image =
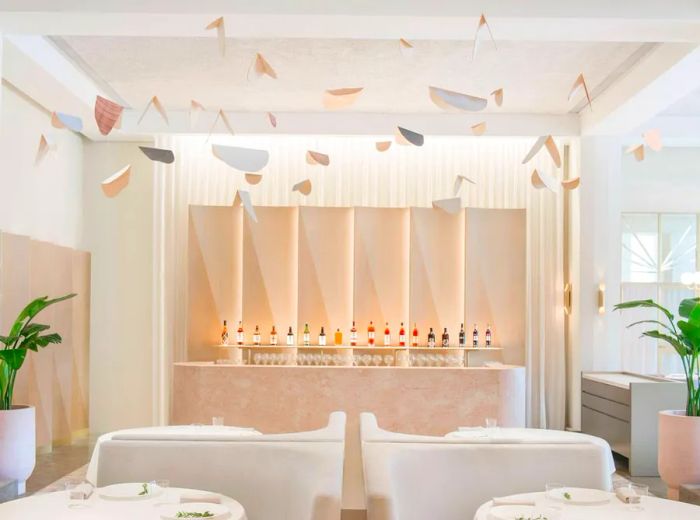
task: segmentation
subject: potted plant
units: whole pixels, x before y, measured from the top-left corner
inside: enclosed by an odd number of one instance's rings
[[[666,323],[652,319],[638,321],[629,325],[631,327],[640,324],[654,324],[658,328],[643,332],[643,336],[657,339],[665,342],[672,346],[681,359],[684,368],[687,397],[685,410],[667,410],[659,412],[658,453],[659,474],[668,487],[668,498],[678,499],[679,486],[690,483],[695,484],[700,483],[700,317],[700,297],[681,300],[678,311],[680,319],[676,321],[674,315],[667,309],[652,300],[639,300],[622,303],[615,306],[616,310],[635,308],[655,308],[664,315]]]
[[[19,314],[7,336],[0,336],[0,480],[17,480],[19,494],[25,493],[25,481],[32,473],[35,463],[35,408],[28,405],[13,405],[13,394],[16,377],[26,358],[28,351],[38,352],[38,350],[51,344],[61,343],[62,339],[58,333],[47,333],[51,326],[33,322],[34,318],[43,310],[56,303],[74,297],[76,294],[69,294],[56,299],[38,298],[30,302]]]

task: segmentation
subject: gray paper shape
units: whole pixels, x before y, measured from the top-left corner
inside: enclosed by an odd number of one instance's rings
[[[171,150],[150,147],[138,146],[141,150],[147,157],[153,161],[160,162],[167,164],[173,163],[175,159],[174,154]]]

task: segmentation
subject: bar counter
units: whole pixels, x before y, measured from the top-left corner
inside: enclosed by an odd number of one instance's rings
[[[497,418],[500,426],[525,426],[525,368],[520,366],[502,365],[486,367],[281,366],[235,365],[215,364],[211,362],[184,362],[174,364],[171,423],[176,424],[211,423],[213,416],[223,416],[226,424],[241,426],[252,426],[265,433],[275,433],[316,429],[325,425],[330,411],[343,410],[347,415],[346,459],[345,463],[343,509],[364,509],[364,499],[359,436],[359,413],[366,411],[375,413],[382,428],[405,433],[443,435],[460,427],[482,425],[487,417]]]

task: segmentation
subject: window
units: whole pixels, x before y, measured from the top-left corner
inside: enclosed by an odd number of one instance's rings
[[[684,273],[697,271],[698,261],[697,245],[698,237],[698,214],[646,214],[636,213],[622,215],[621,259],[621,301],[651,298],[676,313],[677,307],[682,299],[695,296],[695,290],[683,284],[680,279]],[[671,347],[650,338],[640,338],[640,329],[634,328],[624,330],[622,341],[623,370],[645,373],[663,373],[682,372],[682,367]],[[625,312],[625,323],[646,319],[661,319],[658,313],[651,309],[636,309]]]

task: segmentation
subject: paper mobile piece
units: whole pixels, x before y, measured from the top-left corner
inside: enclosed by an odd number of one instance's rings
[[[378,151],[383,152],[387,151],[391,146],[392,142],[390,141],[380,141],[382,142],[377,142],[375,143],[375,147]]]
[[[487,32],[490,38],[494,45],[494,47],[497,51],[497,46],[489,25],[486,19],[484,14],[482,13],[480,17],[474,39],[472,60],[475,60],[478,50],[480,46],[480,39],[483,38],[484,32],[484,27]]]
[[[276,73],[274,70],[263,56],[262,54],[256,53],[255,57],[248,71],[247,75],[247,79],[250,80],[250,73],[252,69],[258,78],[266,75],[273,79],[277,79]]]
[[[561,184],[564,189],[571,190],[577,189],[580,183],[580,177],[576,177],[574,178],[569,180],[561,181]]]
[[[259,183],[262,179],[262,174],[246,173],[245,175],[245,179],[248,184],[255,185]]]
[[[591,98],[582,72],[576,79],[570,90],[568,97],[568,102],[574,97],[582,90],[584,91],[588,106],[592,109]]]
[[[206,30],[216,29],[220,53],[223,57],[225,55],[226,43],[225,29],[225,25],[223,16],[216,19],[205,27]]]
[[[53,127],[61,129],[67,128],[75,132],[82,132],[83,124],[81,118],[74,116],[58,112],[53,112],[51,116],[51,123]]]
[[[292,191],[297,191],[306,196],[308,196],[312,189],[312,185],[310,179],[305,180],[298,183],[293,186]]]
[[[276,128],[277,126],[277,121],[276,117],[273,113],[269,112],[267,112],[267,116],[270,123],[273,128]]]
[[[452,91],[433,86],[429,86],[429,92],[431,100],[439,107],[445,110],[456,109],[464,111],[482,111],[487,105],[487,100],[483,98],[478,97]]]
[[[153,96],[149,101],[138,120],[137,125],[141,123],[146,114],[152,105],[156,109],[163,119],[167,125],[169,125],[169,121],[165,110],[163,106],[157,96]]]
[[[174,155],[172,151],[168,149],[155,148],[151,147],[139,146],[140,150],[151,160],[157,162],[161,162],[166,164],[170,164],[174,162]]]
[[[642,137],[647,146],[654,151],[659,152],[663,146],[660,129],[650,129],[642,134]]]
[[[122,122],[123,112],[121,112],[115,123],[113,128],[117,129],[121,129],[122,125]]]
[[[221,120],[228,131],[231,135],[235,135],[233,129],[227,116],[221,108],[218,112],[216,117],[210,129],[207,139],[208,140],[216,126],[217,122]]]
[[[102,135],[108,135],[115,126],[120,117],[123,110],[122,106],[98,95],[96,98],[94,113],[95,119],[99,130]]]
[[[325,154],[319,152],[308,150],[306,154],[306,160],[307,164],[314,165],[319,165],[328,166],[330,161],[329,156]]]
[[[637,161],[643,161],[645,156],[644,145],[642,144],[638,144],[640,145],[633,145],[628,148],[625,153],[632,153]]]
[[[503,88],[499,88],[490,93],[492,94],[490,95],[494,96],[494,100],[497,106],[501,108],[503,101]]]
[[[401,127],[397,127],[395,133],[395,142],[400,145],[406,145],[423,146],[424,142],[424,136],[418,133]]]
[[[561,158],[557,147],[551,135],[547,136],[543,136],[539,137],[531,149],[521,163],[525,164],[528,162],[545,146],[550,156],[557,167],[561,167]]]
[[[48,152],[54,145],[48,140],[44,134],[41,134],[35,158],[34,164],[37,165],[43,161]]]
[[[212,149],[213,155],[231,167],[244,172],[257,172],[267,165],[269,158],[269,151],[263,150],[213,144]]]
[[[434,200],[432,203],[433,208],[438,208],[452,215],[459,213],[461,209],[461,197],[455,197],[453,198],[444,199],[438,200]]]
[[[243,205],[246,212],[253,222],[257,223],[258,222],[256,214],[250,198],[250,193],[247,191],[239,189],[234,199],[232,204],[234,207],[238,206]]]
[[[363,89],[363,87],[355,87],[351,88],[345,88],[326,90],[323,97],[323,106],[327,109],[337,109],[346,107],[351,105],[356,101]]]
[[[112,198],[119,194],[129,183],[131,170],[131,165],[128,165],[103,181],[101,185],[103,191],[106,196]]]
[[[414,46],[407,40],[403,38],[399,38],[399,47],[401,52],[404,57],[409,58],[413,57],[414,50]]]
[[[195,127],[199,119],[200,114],[205,110],[204,106],[196,100],[192,99],[190,103],[190,127],[193,128]]]
[[[459,195],[462,186],[465,181],[470,183],[472,184],[476,184],[475,181],[474,181],[463,175],[457,175],[455,179],[453,190],[454,195],[455,197]]]
[[[486,130],[487,126],[486,122],[481,122],[479,123],[471,126],[472,133],[476,136],[480,136],[484,134]]]
[[[541,189],[546,188],[553,192],[557,192],[558,187],[557,182],[552,176],[544,172],[539,172],[536,168],[532,173],[531,178],[531,182],[533,186],[537,189]]]

